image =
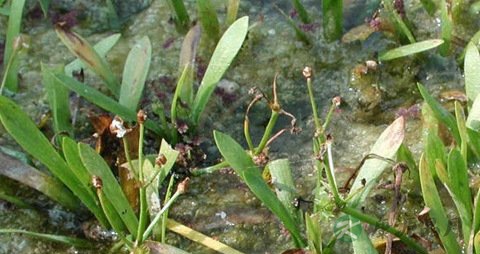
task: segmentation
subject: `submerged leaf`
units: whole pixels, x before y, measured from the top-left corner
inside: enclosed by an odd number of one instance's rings
[[[444,43],[444,41],[442,40],[436,39],[432,39],[414,43],[396,48],[380,54],[379,59],[381,61],[387,61],[392,60],[398,58],[407,56],[426,51],[435,48]]]
[[[132,48],[127,58],[124,69],[122,83],[120,92],[119,103],[129,109],[136,112],[141,98],[145,83],[150,67],[152,48],[149,38],[145,36]]]
[[[292,217],[289,212],[282,203],[270,189],[263,179],[261,174],[251,157],[247,154],[239,144],[229,136],[215,130],[214,136],[217,146],[222,155],[229,164],[242,179],[256,196],[258,198],[282,221],[285,227],[289,230],[298,248],[305,245],[301,236],[299,226]]]
[[[248,29],[248,17],[246,16],[234,22],[227,30],[219,41],[213,54],[195,98],[192,113],[192,119],[195,124],[198,123],[200,116],[204,110],[209,99],[219,81],[239,51],[246,37]]]
[[[220,28],[218,18],[216,13],[215,6],[210,0],[196,0],[197,4],[198,13],[199,19],[203,29],[208,36],[210,40],[217,42],[220,34]]]
[[[477,47],[471,41],[466,48],[466,52],[464,65],[465,71],[465,86],[466,94],[469,100],[473,102],[477,97],[480,92],[480,55]]]
[[[23,230],[15,229],[0,229],[0,234],[4,233],[13,233],[26,235],[32,237],[39,238],[45,240],[57,242],[77,247],[82,248],[90,248],[92,247],[92,243],[83,239],[58,235],[40,233]]]
[[[466,126],[471,129],[477,131],[477,132],[480,131],[480,95],[477,95],[470,110],[469,114],[466,121]]]
[[[80,208],[77,198],[59,181],[53,177],[46,174],[10,156],[0,152],[0,175],[4,176],[17,181],[39,191],[64,206],[73,210]]]

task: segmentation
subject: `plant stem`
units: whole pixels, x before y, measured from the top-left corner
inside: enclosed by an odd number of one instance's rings
[[[169,210],[166,210],[162,215],[161,221],[162,219],[161,230],[161,242],[164,243],[165,243],[166,239],[166,229],[167,227],[166,222],[167,224]],[[170,199],[172,195],[172,192],[174,184],[175,174],[172,174],[172,175],[170,178],[169,182],[165,196],[163,205],[165,206]]]
[[[315,128],[316,128],[315,133],[315,135],[317,135],[324,132],[318,115],[317,107],[314,96],[313,91],[312,79],[311,78],[307,78],[307,87],[309,95],[309,98],[310,100],[313,113]]]
[[[338,106],[334,104],[336,103],[332,103],[332,105],[330,107],[328,112],[324,123],[322,127],[323,130],[327,129],[327,128],[331,121],[331,116],[332,118],[333,113],[337,107]]]
[[[143,241],[145,241],[151,233],[154,227],[158,222],[162,216],[161,216],[174,202],[181,194],[181,192],[177,191],[176,191],[170,199],[156,215],[147,228],[144,232],[143,237],[139,236],[140,237],[141,237]]]
[[[9,75],[10,70],[13,63],[17,54],[18,50],[16,50],[14,49],[5,68],[4,74],[2,80],[0,87],[0,95],[4,94],[3,93],[3,90],[6,84],[7,78]]]
[[[206,174],[212,173],[219,170],[223,168],[229,167],[229,166],[228,162],[224,161],[221,162],[212,166],[195,170],[194,170],[191,172],[193,176],[198,176]]]
[[[271,134],[278,118],[279,114],[280,113],[272,109],[272,113],[271,116],[259,145],[255,150],[254,155],[257,155],[261,153],[262,152],[271,136]]]
[[[128,141],[125,136],[122,139],[124,147],[125,158],[126,158],[129,168],[130,168],[130,172],[134,177],[138,182],[139,180],[139,179],[135,171],[135,169],[132,162],[129,152],[129,146]]]
[[[249,121],[248,116],[246,116],[244,122],[244,135],[248,145],[250,151],[254,151],[254,146],[251,138],[249,126]]]
[[[142,235],[145,229],[146,224],[147,220],[147,211],[146,188],[143,184],[145,179],[144,180],[143,167],[143,162],[144,158],[143,154],[144,132],[144,123],[140,122],[139,144],[138,155],[138,170],[140,181],[140,188],[139,192],[140,198],[140,207],[139,222],[137,234],[137,240],[136,244],[141,245],[142,241]]]

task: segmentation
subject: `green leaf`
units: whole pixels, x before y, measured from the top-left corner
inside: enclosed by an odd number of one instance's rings
[[[452,254],[458,254],[462,253],[459,245],[456,239],[455,233],[450,229],[451,227],[449,220],[446,214],[440,197],[432,175],[426,164],[427,163],[423,155],[422,155],[419,166],[420,174],[421,186],[424,200],[425,204],[430,210],[429,215],[432,220],[440,238],[443,245],[447,253]]]
[[[107,62],[101,57],[99,55],[90,44],[89,42],[79,35],[71,31],[67,31],[59,26],[57,26],[55,30],[59,38],[70,51],[73,54],[77,57],[91,70],[104,80],[108,88],[116,98],[119,96],[120,87],[117,79],[111,70]]]
[[[415,183],[416,184],[420,184],[418,167],[412,153],[408,147],[404,144],[402,144],[399,148],[397,152],[397,161],[405,163],[408,167],[409,171]]]
[[[86,144],[80,143],[79,142],[78,147],[81,159],[84,165],[92,176],[97,176],[102,180],[103,184],[102,190],[105,194],[106,198],[110,201],[132,235],[136,237],[138,225],[138,220],[132,208],[129,204],[127,199],[110,168],[98,153]]]
[[[433,132],[429,132],[427,138],[427,142],[425,145],[425,158],[428,163],[427,167],[431,170],[431,174],[435,177],[437,175],[436,172],[436,168],[435,164],[438,159],[444,167],[447,163],[446,154],[446,150],[444,145],[442,141],[438,136],[438,135]]]
[[[4,176],[17,181],[39,191],[64,206],[70,209],[75,210],[80,208],[77,198],[57,179],[38,170],[10,156],[0,152],[0,175]]]
[[[94,88],[93,88],[74,79],[63,74],[54,74],[53,76],[64,86],[84,97],[87,100],[108,111],[120,116],[127,121],[137,121],[136,112],[129,109],[119,104],[119,103],[103,94]],[[163,135],[163,130],[159,126],[159,125],[151,120],[147,119],[145,123],[145,126],[159,135]]]
[[[276,194],[278,198],[282,203],[289,211],[293,219],[298,223],[300,223],[300,216],[301,218],[300,210],[295,207],[294,203],[299,194],[297,192],[292,175],[290,165],[288,159],[278,159],[270,162],[267,166],[272,178],[272,185],[274,186]]]
[[[322,248],[322,231],[323,231],[321,227],[320,221],[317,221],[316,217],[312,215],[312,216],[307,213],[305,216],[306,228],[308,243],[309,249],[313,251],[317,254],[321,254],[323,253]]]
[[[122,34],[118,33],[109,36],[101,40],[93,46],[94,49],[100,57],[104,58],[109,51],[114,47],[120,38]],[[82,62],[81,60],[77,58],[73,61],[67,65],[65,67],[65,74],[72,77],[72,73],[75,72],[82,70],[80,69],[85,69],[86,67]]]
[[[324,35],[327,39],[331,41],[340,39],[342,35],[343,31],[343,0],[326,0],[322,2],[323,26],[324,31]]]
[[[94,202],[75,175],[49,141],[37,128],[34,122],[12,101],[3,96],[0,96],[0,119],[8,133],[10,134],[23,149],[34,157],[47,167],[53,175],[54,175],[68,187],[83,203],[88,204]]]
[[[159,184],[161,184],[165,179],[172,169],[176,162],[176,160],[179,154],[179,152],[171,147],[165,140],[162,140],[161,146],[160,148],[159,155],[164,155],[166,158],[166,163],[161,167],[161,171],[158,177]],[[155,169],[158,170],[158,168]]]
[[[95,216],[100,223],[105,227],[108,228],[109,224],[104,214],[99,202],[96,194],[93,190],[91,182],[92,182],[92,176],[84,166],[81,160],[77,144],[73,139],[64,136],[62,144],[63,152],[68,165],[77,178],[81,183],[86,191],[91,197],[90,202],[85,204]]]
[[[50,0],[38,0],[43,13],[46,18],[48,15],[48,9],[50,4]]]
[[[280,219],[292,235],[297,247],[301,247],[305,246],[300,231],[299,224],[297,224],[283,204],[270,189],[263,179],[259,170],[250,157],[237,142],[227,135],[217,131],[214,131],[214,137],[218,148],[221,154],[256,196],[264,204]]]
[[[430,107],[432,109],[433,113],[438,120],[445,124],[452,134],[458,144],[461,142],[460,134],[457,125],[455,117],[451,114],[438,102],[428,93],[424,86],[419,83],[417,83],[418,88],[421,94],[425,101]]]
[[[444,41],[442,40],[437,39],[433,39],[431,40],[427,40],[410,44],[393,49],[390,50],[381,54],[380,53],[379,60],[382,61],[388,61],[399,58],[415,54],[429,50],[435,48],[444,43]]]
[[[42,64],[41,64],[43,84],[47,93],[48,100],[51,111],[53,116],[54,130],[57,135],[65,131],[68,135],[73,136],[73,127],[71,121],[70,107],[69,98],[69,90],[60,84],[58,82],[52,75],[52,72],[61,73],[61,70],[52,70],[48,69]]]
[[[460,149],[461,149],[462,156],[466,165],[467,162],[467,157],[469,144],[470,142],[467,130],[465,119],[465,114],[463,109],[459,102],[455,101],[454,105],[455,107],[455,114],[459,131],[459,132],[461,139]]]
[[[234,23],[237,18],[238,10],[240,2],[240,0],[230,0],[228,1],[227,12],[227,16],[225,22],[225,23],[227,27]]]
[[[362,167],[360,169],[351,189],[350,193],[354,195],[348,206],[355,208],[364,201],[368,194],[378,181],[379,177],[387,167],[392,166],[388,162],[376,158],[366,160]],[[384,130],[371,149],[370,154],[374,154],[389,159],[394,159],[397,151],[403,142],[405,134],[405,119],[402,117],[396,119],[393,123]],[[357,195],[355,193],[362,188],[365,189]],[[365,187],[361,182],[366,181]]]
[[[466,164],[462,157],[461,152],[457,149],[453,149],[450,153],[448,157],[448,178],[449,180],[448,189],[457,208],[462,224],[462,230],[464,238],[466,245],[468,245],[470,235],[472,226],[472,196],[470,190],[469,184],[468,169]]]
[[[477,132],[480,131],[480,95],[477,95],[469,112],[469,114],[466,121],[466,126],[471,129],[477,131]]]
[[[194,124],[198,123],[200,116],[204,110],[209,99],[214,90],[216,85],[224,74],[239,51],[246,37],[248,29],[248,17],[246,16],[234,22],[227,30],[219,41],[208,66],[195,99],[192,112],[192,117]]]
[[[200,40],[201,36],[201,29],[198,24],[193,26],[187,34],[182,44],[179,60],[179,66],[178,75],[182,75],[186,67],[190,65],[185,81],[183,81],[183,88],[181,89],[180,98],[190,109],[194,99],[193,80],[194,82],[194,69],[196,54]],[[177,90],[180,83],[181,82],[177,82]]]
[[[168,7],[169,7],[172,14],[173,19],[175,23],[176,27],[179,32],[183,33],[187,31],[190,25],[190,20],[189,15],[182,0],[167,0]]]
[[[274,5],[273,5],[275,9],[277,9],[282,16],[284,16],[289,26],[293,28],[295,32],[297,39],[303,42],[307,45],[311,45],[311,42],[309,38],[303,30],[298,26],[294,20],[281,9],[278,6]]]
[[[209,0],[196,0],[197,4],[198,16],[203,29],[210,40],[217,41],[220,35],[220,28],[218,18],[215,9],[215,5]]]
[[[6,36],[4,58],[3,62],[4,64],[4,75],[6,75],[6,83],[5,87],[11,91],[16,92],[18,88],[18,72],[19,64],[18,59],[13,59],[13,63],[12,61],[11,64],[7,64],[14,53],[14,42],[16,37],[20,34],[23,11],[25,3],[25,0],[16,0],[11,3]],[[7,73],[6,70],[7,66],[9,66],[9,70]]]
[[[149,38],[145,36],[132,48],[127,58],[124,69],[122,84],[120,92],[119,103],[129,109],[136,112],[141,98],[145,83],[150,67],[152,51],[151,44]]]
[[[478,44],[480,41],[480,31],[478,31],[473,35],[468,44],[472,43],[474,45],[478,45]],[[457,59],[458,63],[459,62],[463,61],[466,54],[467,48],[469,47],[465,47],[462,52],[460,56]]]
[[[190,86],[190,89],[193,83],[191,78],[193,73],[193,69],[191,65],[186,65],[178,81],[177,82],[175,93],[172,100],[171,109],[171,121],[174,126],[177,124],[177,115],[181,115],[181,112],[178,107],[179,101],[178,101],[182,96],[182,91],[185,91],[184,86]],[[189,97],[188,95],[184,97]]]
[[[26,235],[32,237],[50,241],[52,241],[60,243],[77,247],[82,248],[90,248],[94,245],[92,243],[86,240],[81,239],[77,238],[58,235],[39,233],[24,230],[12,229],[0,229],[0,234],[13,233]]]
[[[311,20],[309,16],[307,11],[303,5],[300,1],[301,0],[292,0],[292,4],[297,12],[298,14],[298,16],[302,22],[302,23],[307,24],[311,23]],[[337,1],[341,4],[343,0],[341,1]]]
[[[395,35],[399,37],[399,39],[403,42],[407,40],[411,43],[415,43],[416,41],[412,33],[407,25],[408,21],[405,15],[403,18],[397,11],[397,10],[393,5],[393,1],[385,1],[383,3],[387,11],[389,20],[392,22],[395,28]]]
[[[464,64],[465,72],[465,88],[467,97],[470,101],[474,101],[477,97],[480,92],[480,55],[478,49],[473,42],[469,42],[466,48],[466,51]]]

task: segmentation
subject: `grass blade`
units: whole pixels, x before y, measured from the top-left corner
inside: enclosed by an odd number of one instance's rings
[[[48,9],[50,4],[50,0],[38,0],[43,13],[46,18],[48,15]]]
[[[317,221],[316,220],[315,216],[312,216],[308,214],[305,214],[306,229],[309,249],[313,251],[313,253],[317,254],[321,254],[323,253],[322,248],[322,231],[321,224]]]
[[[283,16],[284,16],[289,26],[293,28],[295,32],[297,39],[303,42],[307,45],[311,45],[311,42],[309,38],[304,31],[302,31],[292,18],[288,15],[281,9],[278,6],[274,5],[273,5],[276,10]]]
[[[480,54],[476,45],[471,42],[466,46],[466,51],[464,64],[465,72],[465,88],[468,99],[472,102],[477,98],[477,96],[480,92]]]
[[[197,6],[199,19],[203,29],[210,40],[217,42],[219,38],[220,34],[220,28],[218,19],[215,8],[215,5],[212,4],[211,0],[197,0]]]
[[[124,67],[122,84],[120,92],[119,103],[129,109],[136,112],[144,87],[145,83],[150,67],[152,52],[152,47],[149,38],[145,36],[132,48],[128,56]]]
[[[446,125],[455,139],[457,143],[461,143],[461,139],[460,136],[455,117],[449,113],[446,109],[443,108],[441,104],[434,99],[427,91],[424,86],[419,83],[417,83],[418,88],[421,94],[425,101],[430,107],[432,109],[433,113],[437,119]]]
[[[49,141],[37,128],[34,122],[12,101],[3,96],[0,96],[0,119],[8,133],[10,134],[23,149],[34,157],[47,167],[53,175],[54,175],[68,187],[83,203],[88,204],[94,202],[75,175]]]
[[[243,254],[243,253],[232,248],[228,246],[201,233],[194,230],[175,221],[171,219],[168,219],[167,224],[168,229],[193,241],[201,244],[207,247],[220,253],[227,254]]]
[[[478,95],[477,95],[470,110],[469,114],[466,121],[466,126],[471,129],[477,131],[477,132],[480,131],[480,96]]]
[[[90,44],[90,43],[83,38],[79,35],[71,31],[66,30],[57,25],[55,30],[57,34],[60,39],[69,50],[77,57],[91,70],[104,80],[109,90],[117,97],[119,96],[119,92],[120,88],[117,79],[109,67],[108,63],[101,57],[99,55]]]
[[[81,239],[77,238],[58,235],[39,233],[24,230],[14,229],[0,229],[0,235],[1,233],[5,234],[8,233],[12,234],[13,233],[26,235],[32,237],[50,241],[52,241],[60,243],[77,247],[82,248],[92,248],[92,243],[86,240]]]
[[[322,0],[323,20],[324,37],[331,41],[340,39],[342,37],[343,29],[343,0]]]
[[[0,175],[4,176],[17,181],[39,191],[64,206],[70,209],[75,210],[80,208],[77,198],[57,179],[38,170],[10,156],[0,152]]]
[[[298,14],[298,16],[302,22],[302,23],[307,24],[311,23],[311,19],[309,16],[307,11],[303,5],[300,1],[301,0],[292,0],[292,4],[297,12]],[[336,1],[341,3],[343,1]]]
[[[440,6],[439,4],[441,15],[440,14],[441,26],[441,37],[444,41],[445,42],[440,48],[440,53],[444,56],[448,55],[450,51],[451,43],[453,35],[453,24],[451,14],[449,8],[449,3],[447,3],[447,0],[440,0]]]
[[[136,237],[138,225],[138,220],[126,197],[112,172],[110,168],[99,154],[86,144],[79,143],[78,147],[81,159],[85,167],[90,173],[93,176],[100,177],[103,183],[102,191],[104,192],[106,197],[112,204],[132,235]]]
[[[63,138],[62,146],[65,159],[67,161],[68,165],[81,183],[83,187],[92,198],[90,203],[84,203],[94,215],[97,219],[105,228],[109,227],[108,221],[104,214],[97,197],[96,193],[93,191],[91,181],[92,183],[92,176],[84,166],[81,160],[77,144],[73,139],[66,137]]]
[[[71,118],[69,98],[69,90],[65,87],[58,83],[56,79],[52,75],[53,72],[60,73],[63,71],[59,69],[55,70],[48,69],[42,64],[41,64],[43,84],[47,93],[48,100],[51,111],[53,116],[54,130],[57,135],[64,132],[73,137],[73,127],[71,122]]]
[[[416,41],[412,33],[407,25],[408,20],[406,20],[406,16],[402,17],[394,6],[392,1],[383,1],[384,5],[386,10],[387,10],[389,17],[390,20],[393,24],[395,28],[395,35],[399,37],[400,41],[403,42],[407,41],[410,43],[415,43]]]
[[[300,223],[300,216],[301,218],[300,210],[294,206],[294,202],[298,195],[294,182],[290,166],[288,159],[279,159],[270,162],[267,166],[272,177],[272,185],[274,186],[276,194],[278,198],[282,203],[289,211],[293,219],[298,223]]]
[[[6,75],[6,88],[13,92],[16,92],[18,88],[18,70],[19,64],[18,59],[14,59],[10,65],[8,73],[6,70],[7,64],[14,53],[14,42],[16,37],[20,34],[23,11],[25,3],[25,0],[16,0],[12,2],[9,14],[8,24],[6,32],[6,36],[4,58],[4,75]]]
[[[82,96],[87,100],[108,111],[120,116],[125,120],[130,121],[136,121],[137,117],[136,118],[137,113],[119,104],[119,103],[103,94],[97,90],[72,78],[67,76],[63,74],[54,74],[55,79],[59,81],[62,85],[77,93]],[[147,119],[144,125],[149,129],[153,131],[158,135],[163,135],[163,130],[159,126],[159,125],[151,120]]]
[[[444,166],[447,164],[446,151],[445,147],[442,141],[438,136],[438,135],[433,132],[429,132],[427,138],[427,142],[425,145],[425,158],[428,163],[427,167],[430,169],[432,176],[437,176],[436,171],[436,162],[438,161]]]
[[[410,173],[415,183],[419,186],[420,182],[419,177],[419,173],[417,165],[413,155],[409,148],[404,144],[402,144],[398,150],[397,153],[397,161],[405,163],[408,167]]]
[[[420,42],[418,42],[403,46],[393,49],[390,50],[381,54],[380,53],[379,60],[382,61],[388,61],[399,58],[415,54],[429,50],[437,47],[442,44],[443,44],[444,40],[435,39],[431,39],[433,40],[427,40]]]
[[[234,22],[227,30],[219,41],[213,54],[195,98],[192,113],[193,123],[197,124],[201,115],[205,108],[207,103],[217,84],[239,51],[246,37],[248,29],[248,17],[245,16]]]
[[[168,0],[166,1],[169,7],[173,17],[174,22],[176,26],[177,31],[181,33],[187,32],[190,25],[190,20],[189,15],[182,0]]]
[[[236,141],[227,135],[215,130],[214,135],[215,141],[220,152],[225,159],[242,179],[256,196],[258,198],[280,219],[291,234],[297,247],[303,247],[305,245],[301,236],[299,226],[292,217],[289,212],[282,203],[270,189],[263,179],[261,174],[257,167],[253,162],[251,158]]]
[[[446,251],[446,253],[453,254],[458,254],[462,253],[459,245],[456,239],[455,233],[448,228],[450,227],[448,218],[443,207],[442,202],[440,197],[432,175],[430,171],[427,166],[427,162],[422,154],[419,165],[421,185],[424,200],[425,204],[430,210],[429,215],[432,220],[437,231],[440,237],[442,244]]]
[[[238,11],[240,2],[240,0],[229,0],[227,10],[226,25],[227,27],[234,23],[237,18]]]
[[[390,164],[386,161],[375,158],[366,160],[360,169],[351,189],[350,193],[356,193],[358,189],[365,188],[360,194],[353,197],[349,204],[352,207],[356,207],[363,202],[370,191],[375,185],[378,179],[383,172]],[[384,158],[393,159],[402,143],[405,135],[405,119],[402,117],[396,119],[393,123],[384,130],[371,149],[370,154],[375,154]],[[366,180],[366,185],[361,183]]]
[[[122,34],[118,33],[109,36],[101,40],[96,44],[93,47],[94,49],[100,57],[104,58],[109,51],[114,47],[120,38]],[[65,74],[72,77],[72,73],[75,72],[79,71],[87,67],[82,63],[82,61],[78,58],[73,61],[67,65],[65,67]]]

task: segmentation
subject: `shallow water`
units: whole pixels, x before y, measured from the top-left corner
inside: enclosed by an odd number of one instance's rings
[[[365,155],[378,136],[394,117],[397,110],[421,101],[414,85],[418,81],[422,82],[437,96],[443,89],[463,89],[463,78],[460,70],[453,58],[444,58],[427,52],[422,60],[407,59],[382,65],[371,76],[381,94],[379,100],[368,95],[373,83],[356,79],[351,73],[357,65],[376,58],[378,52],[396,45],[393,40],[380,33],[373,34],[367,40],[348,43],[328,42],[323,38],[320,20],[320,3],[313,1],[304,1],[315,21],[308,34],[314,43],[310,47],[295,39],[294,33],[281,15],[273,9],[271,1],[242,1],[239,16],[248,15],[252,23],[262,20],[249,34],[244,47],[224,78],[239,85],[230,96],[216,94],[210,103],[199,131],[205,141],[202,145],[208,155],[206,165],[217,160],[219,155],[211,140],[214,129],[228,133],[243,143],[243,115],[250,98],[247,91],[254,86],[269,92],[275,74],[279,73],[278,84],[280,103],[285,110],[295,115],[302,130],[298,135],[287,134],[279,138],[270,148],[271,159],[289,157],[300,196],[311,200],[315,181],[315,173],[312,164],[311,140],[313,125],[302,69],[306,66],[313,67],[315,93],[322,115],[326,113],[333,96],[341,96],[344,102],[334,115],[329,131],[334,137],[334,156],[340,180],[346,178]],[[254,197],[235,175],[223,171],[192,179],[189,192],[178,200],[170,213],[171,217],[246,253],[278,253],[292,247],[277,220]],[[143,107],[150,111],[152,103],[171,99],[178,70],[178,60],[182,39],[168,19],[169,11],[164,1],[154,0],[147,9],[131,17],[121,30],[122,38],[106,58],[120,77],[128,51],[138,39],[148,34],[153,46],[153,56]],[[14,98],[37,123],[48,110],[45,93],[41,84],[40,62],[50,65],[65,64],[75,59],[58,39],[47,19],[27,19],[23,31],[32,38],[31,50],[22,59],[20,91]],[[14,192],[37,205],[39,209],[20,209],[0,200],[0,228],[20,228],[35,231],[81,236],[80,223],[84,218],[65,211],[42,195],[22,187]],[[99,251],[79,250],[18,235],[0,235],[0,253],[99,253]],[[421,9],[418,1],[406,1],[407,15],[415,22],[417,40],[438,37],[439,25]],[[353,0],[346,3],[345,31],[360,24],[373,12],[375,1]],[[407,144],[417,156],[421,149],[421,121],[411,116],[407,122]],[[384,217],[388,208],[389,192],[379,189],[365,205],[367,211]],[[112,33],[100,23],[90,22],[74,29],[93,43]],[[253,137],[257,142],[270,114],[266,106],[257,106],[250,114]],[[192,253],[215,253],[171,233],[168,242]],[[86,110],[79,113],[76,125],[79,140],[92,134],[85,114],[88,108],[95,108],[81,100]],[[408,212],[404,217],[409,218],[423,209],[409,198],[406,205]],[[0,133],[0,146],[19,149],[2,129]],[[200,66],[207,64],[211,50],[204,44],[199,53]],[[85,82],[100,88],[102,82],[88,71]],[[225,9],[221,1],[217,1],[220,19],[224,19]],[[377,103],[373,110],[366,109],[361,100],[364,96],[368,103]],[[291,9],[289,1],[278,1],[278,6],[287,11]],[[288,124],[289,119],[280,118],[277,129]],[[461,35],[465,41],[474,32],[467,29]],[[194,1],[187,1],[187,9],[194,10]],[[0,27],[5,27],[6,18],[0,17]],[[325,226],[327,232],[331,230],[331,220]],[[348,248],[347,244],[338,244],[340,249]],[[415,221],[407,222],[407,226],[415,225]],[[16,184],[0,178],[11,186]],[[4,32],[0,28],[0,42]]]

